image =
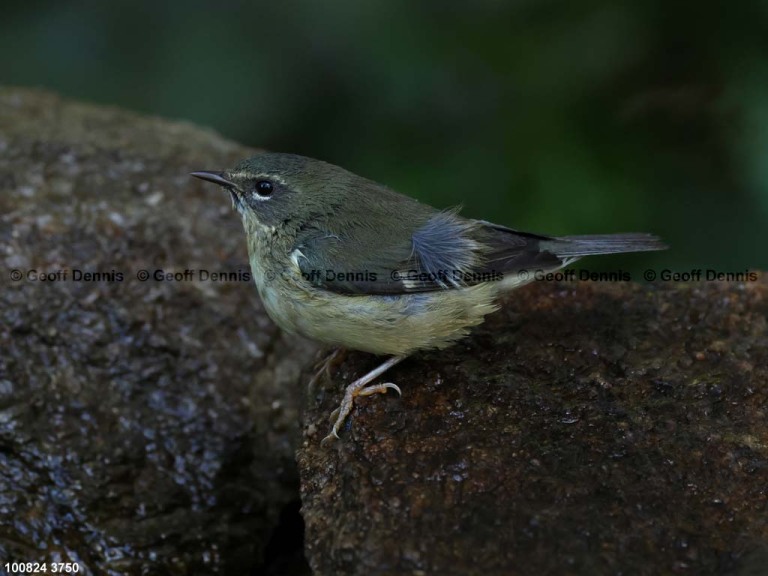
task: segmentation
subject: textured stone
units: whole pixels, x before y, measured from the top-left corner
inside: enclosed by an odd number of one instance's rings
[[[299,372],[313,351],[307,343],[283,337],[266,317],[249,276],[243,231],[226,194],[187,175],[191,170],[226,168],[252,151],[199,128],[113,109],[69,102],[46,92],[7,88],[0,90],[0,455],[0,559],[22,561],[77,561],[85,574],[243,574],[265,568],[265,552],[286,506],[296,508],[298,489],[294,452],[298,432]],[[209,281],[199,271],[235,272],[236,282]],[[154,281],[155,270],[182,274],[179,281]],[[105,274],[101,281],[85,281],[77,272]],[[151,275],[147,282],[137,278],[142,269]]]
[[[346,428],[332,451],[320,447],[319,440],[328,430],[327,414],[339,400],[342,383],[326,384],[310,402],[303,446],[299,453],[307,554],[315,574],[505,574],[685,574],[764,573],[768,534],[768,328],[768,278],[753,282],[661,284],[535,283],[510,294],[503,307],[467,339],[451,349],[419,355],[394,368],[386,377],[401,386],[403,393],[359,399]],[[342,364],[334,380],[347,382],[375,365],[373,358],[355,353]]]

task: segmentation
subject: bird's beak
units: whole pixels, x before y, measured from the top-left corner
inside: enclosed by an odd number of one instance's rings
[[[229,188],[234,188],[236,187],[234,183],[224,178],[224,172],[210,171],[198,171],[190,173],[191,176],[217,184],[217,185]]]

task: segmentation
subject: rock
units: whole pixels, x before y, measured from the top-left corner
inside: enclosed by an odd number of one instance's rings
[[[84,574],[246,574],[269,568],[270,545],[285,509],[296,514],[298,489],[294,450],[298,437],[299,373],[314,351],[313,345],[281,335],[266,317],[249,276],[244,233],[225,193],[187,176],[191,170],[226,168],[252,151],[193,126],[65,100],[44,91],[0,88],[0,349],[0,560],[77,562]],[[303,573],[299,535],[294,546],[293,573]],[[232,274],[228,281],[213,280],[200,271]]]
[[[329,429],[328,414],[339,402],[343,385],[377,364],[371,356],[355,353],[341,365],[334,380],[311,399],[299,461],[308,558],[316,575],[475,574],[751,574],[768,548],[768,277],[749,282],[660,283],[655,285],[580,283],[537,283],[515,291],[472,337],[445,351],[416,355],[386,374],[404,393],[360,399],[333,450],[319,446]]]
[[[293,452],[300,440],[299,415],[313,344],[280,334],[265,316],[249,277],[243,232],[225,194],[186,175],[190,170],[226,168],[252,151],[192,126],[64,100],[46,92],[0,88],[0,500],[0,561],[77,562],[82,574],[307,574],[300,548],[299,472],[308,561],[316,574],[760,574],[768,551],[768,433],[766,416],[768,368],[768,281],[636,284],[537,283],[515,291],[471,337],[450,349],[416,355],[388,373],[405,394],[359,399],[339,442],[329,448],[319,445],[345,385],[381,360],[354,352],[308,401],[297,470]],[[200,271],[233,275],[214,281]]]

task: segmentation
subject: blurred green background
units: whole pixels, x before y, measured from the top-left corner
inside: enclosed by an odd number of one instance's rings
[[[443,208],[463,202],[465,215],[488,219],[521,229],[553,234],[647,231],[661,234],[673,249],[662,253],[588,260],[585,268],[715,268],[725,271],[768,268],[768,6],[765,1],[677,3],[666,0],[477,0],[472,2],[393,0],[226,2],[181,1],[39,2],[4,0],[0,22],[0,83],[46,87],[68,96],[207,125],[244,144],[322,158]]]

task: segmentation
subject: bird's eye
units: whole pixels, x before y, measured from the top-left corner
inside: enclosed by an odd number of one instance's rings
[[[255,188],[256,192],[259,196],[266,197],[270,196],[273,192],[274,188],[272,183],[267,180],[262,180],[257,182]]]

